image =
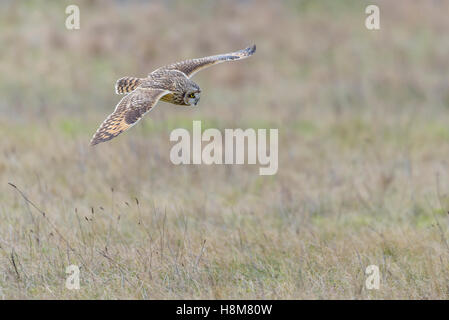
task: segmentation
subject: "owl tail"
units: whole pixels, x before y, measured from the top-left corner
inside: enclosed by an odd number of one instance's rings
[[[118,94],[122,94],[131,92],[140,85],[143,79],[139,78],[131,77],[124,77],[119,79],[118,79],[115,86],[116,92]]]

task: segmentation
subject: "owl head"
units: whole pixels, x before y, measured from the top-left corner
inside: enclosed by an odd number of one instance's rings
[[[193,82],[192,85],[185,91],[184,96],[184,101],[186,105],[192,106],[196,106],[198,102],[200,99],[200,95],[201,91],[198,85],[193,85]]]

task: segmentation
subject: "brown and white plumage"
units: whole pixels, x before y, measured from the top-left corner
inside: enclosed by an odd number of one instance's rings
[[[107,141],[115,137],[135,124],[139,120],[156,104],[160,97],[168,93],[168,90],[148,88],[137,88],[130,94],[123,97],[116,107],[113,113],[109,115],[96,132],[91,142],[91,146],[102,142]]]
[[[222,62],[243,59],[252,55],[256,49],[256,45],[236,52],[195,59],[186,60],[159,68],[149,74],[147,78],[124,77],[119,79],[116,83],[115,89],[117,94],[127,93],[117,105],[114,111],[100,126],[94,135],[91,141],[91,145],[95,145],[102,142],[107,141],[115,137],[132,126],[150,110],[154,107],[159,100],[182,106],[192,106],[197,104],[200,98],[200,87],[190,79],[197,72],[205,68]]]
[[[253,46],[236,52],[217,55],[194,59],[187,60],[179,62],[166,66],[160,68],[155,71],[164,70],[178,70],[182,72],[189,78],[190,78],[199,71],[212,65],[228,61],[243,59],[248,57],[252,55],[256,50],[256,46],[254,44]]]

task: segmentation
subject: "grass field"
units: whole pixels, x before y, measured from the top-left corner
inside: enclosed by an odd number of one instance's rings
[[[449,92],[448,88],[449,50],[449,1],[202,1],[153,2],[97,1],[41,1],[1,2],[0,15],[0,299],[449,299]],[[135,127],[111,141],[90,148],[90,137],[120,99],[114,92],[115,81],[124,75],[143,77],[155,68],[179,60],[237,50],[256,42],[258,51],[251,59],[217,66],[198,73],[193,79],[203,88],[199,108],[181,108],[162,102]],[[201,120],[205,128],[279,128],[279,169],[275,176],[260,176],[257,165],[173,165],[170,161],[170,132],[177,127],[191,130],[193,120]],[[371,32],[365,28],[365,6],[374,3],[380,5],[381,30]],[[81,9],[81,29],[70,31],[65,28],[65,6],[76,3]],[[69,290],[65,287],[67,265],[80,266],[80,290]],[[380,266],[380,290],[367,290],[365,268],[370,265]]]

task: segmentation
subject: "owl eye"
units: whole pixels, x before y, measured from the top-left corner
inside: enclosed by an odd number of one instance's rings
[[[188,96],[191,98],[195,98],[195,94],[193,93],[192,93]]]

